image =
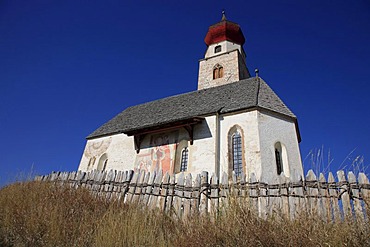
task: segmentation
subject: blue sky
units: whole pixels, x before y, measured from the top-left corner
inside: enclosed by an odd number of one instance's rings
[[[298,117],[302,141],[300,145],[306,171],[312,167],[310,153],[318,154],[319,149],[322,161],[315,161],[315,169],[336,171],[340,167],[350,170],[359,164],[369,174],[370,154],[369,141],[370,135],[370,2],[365,0],[349,1],[181,1],[93,1],[1,0],[0,8],[0,185],[11,182],[21,173],[47,174],[53,171],[71,171],[77,169],[86,142],[85,137],[101,125],[129,106],[197,89],[198,61],[203,57],[206,47],[203,41],[209,26],[219,21],[224,7],[228,19],[240,24],[247,41],[244,46],[250,71],[259,68],[261,77],[266,81]]]

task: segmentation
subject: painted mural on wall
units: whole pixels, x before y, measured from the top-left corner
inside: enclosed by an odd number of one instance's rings
[[[141,169],[152,172],[157,170],[162,169],[164,173],[168,171],[171,175],[174,170],[175,157],[177,145],[178,135],[178,131],[174,131],[174,132],[152,135],[150,139],[150,148],[143,149],[136,157],[135,168]]]
[[[97,141],[93,141],[87,144],[84,154],[87,158],[97,157],[106,152],[111,143],[112,139],[111,137],[105,139]]]

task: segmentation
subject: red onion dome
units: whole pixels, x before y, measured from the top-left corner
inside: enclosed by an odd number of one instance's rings
[[[226,20],[226,18],[224,14],[223,15],[222,20],[214,25],[210,26],[207,34],[204,40],[207,45],[207,46],[227,40],[228,41],[242,45],[245,43],[245,38],[243,34],[239,25],[230,21]]]

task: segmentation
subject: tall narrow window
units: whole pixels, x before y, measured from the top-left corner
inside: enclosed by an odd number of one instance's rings
[[[185,147],[182,152],[181,157],[181,161],[180,172],[183,172],[187,170],[188,160],[188,149],[189,148]]]
[[[240,176],[241,175],[243,170],[242,163],[242,143],[241,136],[239,132],[236,132],[232,137],[232,146],[233,164],[233,171],[235,172],[236,176]]]
[[[274,146],[275,151],[276,169],[278,175],[282,174],[283,172],[285,176],[289,177],[290,175],[288,162],[288,158],[286,149],[285,145],[280,142],[276,142]]]
[[[213,73],[213,79],[215,79],[222,78],[223,76],[223,67],[221,65],[217,64],[214,68]]]
[[[281,154],[279,150],[277,149],[275,149],[276,167],[277,165],[277,174],[279,175],[281,174],[283,170],[281,158]]]

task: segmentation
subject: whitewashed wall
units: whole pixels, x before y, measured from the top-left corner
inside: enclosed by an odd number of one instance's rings
[[[259,136],[261,151],[261,167],[262,173],[260,179],[266,182],[273,183],[278,182],[277,170],[275,156],[275,148],[274,146],[276,142],[282,142],[280,143],[286,147],[288,162],[283,162],[283,171],[286,176],[292,178],[292,176],[295,172],[303,176],[303,171],[298,140],[295,124],[292,120],[283,119],[276,116],[272,116],[266,113],[258,112],[258,122]]]
[[[252,172],[255,174],[258,180],[271,183],[278,182],[279,177],[276,170],[275,151],[274,144],[278,142],[285,146],[287,153],[287,158],[288,162],[283,162],[283,169],[286,176],[291,176],[295,172],[303,176],[303,171],[295,126],[294,122],[289,120],[263,113],[257,110],[246,112],[241,112],[237,114],[226,114],[218,117],[219,125],[219,162],[216,162],[217,153],[216,116],[212,116],[206,117],[204,121],[194,127],[194,144],[190,145],[188,134],[183,128],[179,130],[164,133],[170,141],[169,146],[171,150],[170,158],[173,164],[179,166],[181,158],[181,149],[187,145],[189,152],[189,156],[187,173],[197,174],[207,170],[211,175],[218,170],[216,167],[219,163],[219,172],[218,176],[224,172],[229,173],[229,140],[228,136],[230,129],[237,125],[242,130],[243,138],[243,163],[245,167],[245,172],[248,178]],[[133,137],[129,137],[124,134],[117,134],[112,136],[88,140],[80,163],[79,170],[84,171],[96,169],[102,155],[106,154],[108,161],[106,169],[125,170],[139,168],[138,163],[140,159],[148,160],[153,158],[152,154],[154,147],[151,143],[152,135],[148,135],[142,140],[140,154],[135,153]],[[89,159],[93,157],[97,157],[94,166],[88,168]]]
[[[260,152],[259,135],[257,119],[257,111],[252,111],[248,112],[244,112],[237,114],[220,116],[220,173],[224,172],[228,173],[229,160],[228,156],[229,148],[228,132],[233,126],[238,125],[242,129],[243,135],[244,157],[245,158],[244,163],[246,167],[245,172],[248,175],[252,173],[256,174],[257,178],[261,173],[261,161]]]
[[[238,49],[241,54],[244,54],[244,52],[241,46],[241,45],[228,41],[224,41],[210,45],[207,49],[205,56],[205,58],[208,58],[222,54],[230,51]],[[215,53],[215,47],[217,46],[221,46],[221,52]]]
[[[92,167],[89,167],[89,170],[97,169],[98,164],[101,157],[105,154],[107,155],[108,161],[106,169],[111,169],[122,170],[133,169],[133,165],[135,160],[136,153],[134,149],[133,137],[129,137],[124,134],[118,134],[110,136],[93,139],[87,141],[84,152],[81,159],[79,170],[84,171],[88,171],[88,165],[90,158],[96,157],[96,161]]]
[[[129,137],[124,134],[117,134],[108,137],[104,137],[88,140],[79,166],[79,170],[85,171],[97,169],[100,158],[105,154],[108,159],[106,170],[114,169],[117,170],[126,170],[138,168],[137,165],[137,159],[144,159],[151,155],[153,147],[150,142],[153,135],[146,135],[141,144],[141,148],[139,154],[137,154],[134,148],[134,141],[133,137]],[[166,134],[170,140],[175,140],[179,141],[184,140],[188,140],[186,146],[188,147],[189,151],[188,173],[200,173],[205,170],[214,171],[215,163],[215,155],[214,148],[215,146],[213,138],[215,129],[215,116],[206,117],[206,119],[202,123],[195,126],[194,129],[194,144],[190,145],[188,133],[182,128],[177,131],[172,131],[162,134]],[[171,158],[173,161],[177,160],[179,165],[181,150],[174,150],[175,146],[171,151]],[[88,167],[89,160],[94,157],[96,158],[95,162],[93,166]],[[170,143],[169,146],[176,145],[176,143]]]

